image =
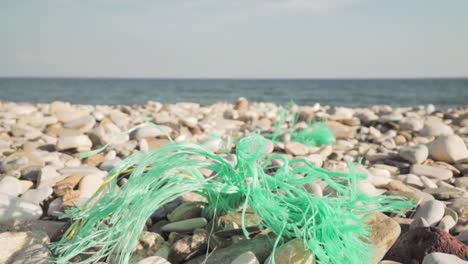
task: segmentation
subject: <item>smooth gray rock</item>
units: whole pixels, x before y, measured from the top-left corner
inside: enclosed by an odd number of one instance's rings
[[[53,189],[52,188],[47,186],[44,186],[37,189],[31,189],[27,191],[22,195],[20,199],[26,201],[36,204],[40,204],[41,203],[49,197],[53,193]]]
[[[204,218],[200,217],[198,218],[194,218],[175,222],[169,223],[162,227],[162,231],[169,232],[185,232],[192,231],[198,228],[201,228],[207,225],[208,221]]]
[[[443,202],[436,200],[431,200],[424,202],[418,207],[414,216],[413,215],[413,219],[424,218],[427,222],[428,224],[432,226],[436,224],[443,218],[445,211],[445,205]]]
[[[452,128],[449,126],[442,123],[436,122],[431,122],[433,123],[426,124],[422,130],[420,132],[421,135],[424,136],[435,136],[446,135],[450,135],[454,133]]]
[[[417,145],[419,146],[411,147],[404,147],[399,150],[399,156],[404,159],[414,164],[419,164],[423,162],[428,158],[429,152],[428,148],[424,145]]]
[[[259,262],[257,258],[253,252],[249,251],[248,251],[241,254],[230,263],[233,264],[259,264]]]
[[[34,231],[32,232],[8,232],[0,233],[0,245],[2,245],[0,248],[0,263],[6,263],[16,261],[17,264],[22,263],[37,263],[35,262],[17,262],[21,260],[33,259],[38,261],[42,261],[44,254],[45,250],[41,247],[49,243],[49,239],[45,233],[41,232]],[[39,245],[39,247],[33,246],[35,245]],[[22,254],[23,251],[26,254]],[[28,256],[32,257],[34,258],[29,258]],[[39,263],[43,263],[45,262],[37,262]]]
[[[426,255],[423,260],[422,264],[468,264],[468,261],[463,260],[456,256],[455,255],[438,252],[433,252],[433,253]]]
[[[438,137],[433,141],[428,144],[429,153],[432,159],[439,161],[443,161],[449,163],[454,163],[458,161],[463,159],[468,158],[468,150],[463,139],[456,135],[443,135]]]
[[[0,223],[6,223],[14,221],[25,221],[39,219],[43,212],[41,207],[35,204],[19,199],[15,197],[4,194],[0,194]]]
[[[76,149],[79,152],[88,151],[90,150],[92,146],[92,142],[87,135],[72,135],[70,136],[63,136],[58,139],[57,146],[56,146],[58,150]]]
[[[415,164],[411,166],[410,172],[417,175],[422,176],[426,176],[430,178],[432,178],[440,180],[447,180],[452,178],[453,176],[453,172],[449,170],[444,168],[425,165]]]
[[[138,264],[171,264],[171,263],[162,257],[156,256],[152,256],[143,259],[138,262]]]
[[[0,182],[0,193],[1,193],[17,197],[21,192],[22,190],[22,185],[20,181],[16,178],[11,176],[5,176]]]

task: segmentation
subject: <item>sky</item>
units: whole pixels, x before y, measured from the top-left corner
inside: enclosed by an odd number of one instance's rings
[[[60,77],[175,78],[401,78],[468,77],[468,1],[462,0],[214,0],[0,0],[0,76]]]

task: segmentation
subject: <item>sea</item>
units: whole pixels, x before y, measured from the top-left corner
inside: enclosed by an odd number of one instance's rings
[[[108,78],[0,78],[0,101],[6,101],[40,103],[46,103],[54,101],[65,101],[78,104],[96,104],[119,105],[143,104],[149,101],[156,101],[164,103],[189,102],[194,102],[202,104],[210,104],[218,102],[235,102],[238,97],[244,97],[251,101],[285,104],[292,102],[301,105],[311,105],[317,103],[324,105],[338,106],[365,107],[373,105],[408,106],[416,106],[432,104],[440,108],[468,107],[468,78],[446,79],[300,79],[130,79]]]

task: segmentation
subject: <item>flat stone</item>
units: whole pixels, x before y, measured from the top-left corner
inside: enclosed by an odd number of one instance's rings
[[[167,215],[167,219],[172,222],[175,222],[189,219],[199,217],[201,216],[202,210],[205,206],[205,204],[204,203],[194,202],[184,202],[177,207],[170,213]]]
[[[48,263],[49,259],[49,257],[51,254],[47,246],[40,244],[34,244],[32,245],[27,247],[16,254],[15,255],[12,259],[10,263],[13,264],[24,264],[29,263],[40,264],[44,264]]]
[[[44,186],[37,189],[32,189],[27,191],[22,195],[20,199],[26,201],[36,204],[41,204],[44,200],[48,199],[51,194],[52,196],[53,191],[52,187]]]
[[[78,189],[81,193],[80,198],[90,198],[97,191],[104,181],[103,177],[101,177],[97,175],[87,175],[81,179]]]
[[[138,262],[138,264],[171,264],[171,263],[162,257],[158,256],[152,256],[143,259]]]
[[[51,166],[46,166],[41,169],[41,170],[39,174],[38,185],[39,188],[44,187],[51,187],[55,185],[55,183],[63,179],[65,177],[63,176],[57,172],[55,168]]]
[[[169,232],[187,232],[192,231],[198,228],[201,228],[207,225],[207,220],[204,218],[200,217],[198,218],[194,218],[170,223],[162,227],[162,231]]]
[[[270,242],[276,239],[272,236],[269,237],[265,236],[258,236],[248,240],[242,240],[225,248],[220,248],[216,249],[206,257],[204,254],[188,261],[186,264],[199,264],[204,263],[209,264],[230,263],[236,258],[240,255],[246,252],[252,252],[257,258],[260,263],[263,263],[271,253],[274,244]]]
[[[430,179],[424,176],[421,176],[420,178],[422,182],[426,188],[436,188],[438,187],[436,183],[435,183]]]
[[[452,216],[448,215],[445,215],[440,222],[437,227],[445,231],[445,232],[449,232],[456,224],[456,223]]]
[[[454,255],[437,252],[434,252],[424,257],[422,264],[467,264],[468,262],[468,261],[463,260],[458,257]]]
[[[398,175],[397,178],[399,180],[406,184],[413,186],[420,187],[420,188],[424,187],[424,184],[421,179],[417,176],[413,174],[406,174],[404,175]]]
[[[4,194],[0,194],[0,223],[8,223],[14,221],[25,221],[39,219],[42,215],[43,212],[41,207],[35,204],[19,199],[15,197]]]
[[[83,177],[82,175],[78,174],[70,174],[72,175],[68,176],[62,180],[58,181],[54,186],[54,191],[56,195],[61,196],[65,195],[67,193],[71,192],[79,183]]]
[[[446,135],[450,135],[454,133],[451,127],[442,123],[436,122],[431,122],[433,123],[426,124],[422,130],[420,132],[421,135],[424,136],[435,136]]]
[[[5,176],[0,181],[0,193],[9,195],[17,197],[21,192],[22,191],[22,187],[21,183],[17,178],[10,176]]]
[[[436,224],[443,218],[445,211],[445,205],[443,202],[435,200],[432,200],[421,203],[421,204],[417,209],[415,214],[412,219],[424,218],[428,223],[428,224],[432,226]]]
[[[0,243],[3,247],[0,247],[0,263],[10,263],[22,256],[22,257],[27,259],[27,255],[22,255],[21,252],[30,250],[29,251],[32,255],[38,257],[43,254],[33,254],[36,249],[31,246],[38,245],[43,246],[47,244],[49,240],[46,234],[42,232],[5,232],[0,234]],[[43,253],[43,249],[36,253]],[[36,263],[34,262],[22,262],[25,263]],[[15,263],[21,263],[20,261]]]
[[[71,120],[65,123],[64,126],[66,128],[76,129],[83,133],[88,132],[96,123],[96,122],[95,118],[89,115],[88,115],[75,119]]]
[[[374,251],[372,258],[372,263],[376,263],[380,261],[398,238],[401,232],[401,228],[399,224],[394,220],[387,216],[382,213],[372,213],[366,222],[369,226],[369,232],[370,236],[368,242],[376,247]]]
[[[74,149],[79,152],[90,151],[92,146],[92,142],[87,135],[75,135],[73,136],[64,136],[59,138],[57,144],[57,150],[61,151],[63,150]]]
[[[456,135],[444,135],[438,137],[433,141],[428,144],[429,153],[432,159],[439,161],[443,161],[449,163],[454,163],[460,160],[464,159],[468,157],[468,152],[467,148],[463,139]]]
[[[202,146],[212,152],[216,152],[220,151],[223,145],[223,140],[220,138],[210,138],[206,140],[204,140],[199,142]]]
[[[285,149],[286,153],[296,156],[303,156],[307,155],[309,151],[309,147],[305,145],[298,142],[289,142],[285,144]]]
[[[423,162],[428,158],[429,152],[428,148],[424,145],[417,145],[419,146],[411,147],[402,147],[399,151],[399,156],[404,159],[414,164],[419,164]]]
[[[169,127],[163,126],[158,127],[150,126],[146,126],[138,129],[130,136],[133,138],[139,140],[145,138],[153,138],[166,135],[166,133],[170,134],[173,130]]]
[[[314,257],[312,253],[308,247],[304,243],[303,239],[297,239],[297,238],[287,242],[287,243],[277,249],[275,255],[275,264],[314,264]],[[272,256],[270,256],[266,263],[272,258]]]
[[[233,264],[260,264],[257,258],[253,252],[249,251],[248,251],[241,254],[230,263]]]
[[[401,130],[412,131],[420,131],[424,126],[424,122],[421,118],[413,117],[407,117],[400,121],[400,128]]]
[[[412,165],[410,170],[412,174],[415,174],[421,176],[426,176],[430,178],[434,178],[440,180],[447,180],[452,178],[453,176],[453,172],[447,169],[443,168],[426,165],[415,164],[413,165]]]
[[[437,199],[442,200],[447,200],[451,199],[464,197],[465,193],[463,190],[458,189],[450,187],[442,187],[444,186],[436,188],[424,189],[423,191],[432,195]]]
[[[468,198],[464,197],[462,198],[457,198],[452,200],[450,206],[449,204],[449,208],[453,209],[459,216],[463,218],[468,219]]]

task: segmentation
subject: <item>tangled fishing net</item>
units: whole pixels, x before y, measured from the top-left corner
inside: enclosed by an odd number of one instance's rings
[[[298,117],[298,113],[292,112],[293,104],[290,105],[283,108],[280,111],[278,119],[275,123],[274,127],[274,131],[263,135],[268,138],[274,142],[279,142],[282,135],[287,135],[290,137],[290,141],[298,142],[308,146],[317,146],[330,145],[335,143],[335,138],[332,132],[324,122],[313,122],[308,124],[307,127],[299,129],[295,127],[297,123]]]
[[[238,212],[242,217],[242,228],[247,236],[245,220],[246,210],[252,211],[262,219],[259,227],[270,230],[277,236],[274,247],[291,238],[301,238],[319,263],[368,263],[371,257],[372,245],[368,244],[365,239],[368,235],[368,230],[363,216],[372,212],[399,212],[413,205],[400,197],[382,196],[369,197],[358,192],[356,185],[357,181],[367,176],[354,172],[352,165],[349,173],[333,172],[318,168],[305,159],[288,160],[280,155],[269,155],[266,151],[267,140],[257,133],[242,138],[238,143],[235,152],[237,162],[234,166],[228,159],[213,153],[196,144],[174,142],[150,152],[138,152],[125,159],[122,164],[112,170],[98,192],[81,207],[67,211],[66,216],[75,221],[60,240],[51,247],[56,257],[53,261],[57,263],[70,263],[77,256],[85,256],[80,263],[95,263],[99,261],[109,261],[113,263],[128,263],[137,240],[144,227],[147,220],[156,210],[186,193],[193,192],[200,194],[208,199],[207,212],[213,216],[227,213]],[[332,190],[336,191],[336,196],[316,197],[307,192],[303,185],[318,180],[325,181]],[[122,176],[128,177],[128,182],[118,190],[117,181]],[[207,169],[213,172],[210,177],[206,177],[201,173],[201,169]]]

